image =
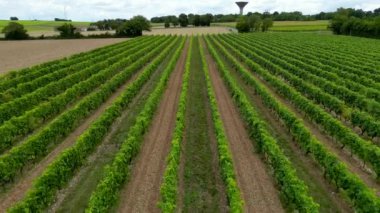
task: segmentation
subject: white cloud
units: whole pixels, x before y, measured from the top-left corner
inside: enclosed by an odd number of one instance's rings
[[[118,0],[0,0],[0,19],[7,19],[11,16],[16,16],[22,19],[31,19],[50,20],[56,17],[64,18],[64,11],[66,7],[67,18],[75,20],[92,21],[107,18],[129,18],[135,15],[141,14],[149,18],[154,16],[169,15],[177,15],[182,12],[187,13],[211,13],[215,14],[238,13],[238,9],[233,0],[224,1],[222,0],[191,0],[193,1],[169,0],[165,1],[157,0],[134,0],[136,1],[126,0],[122,1]],[[300,11],[306,14],[313,14],[322,11],[334,11],[339,7],[351,7],[359,9],[370,10],[380,7],[380,2],[377,0],[315,0],[253,0],[245,7],[245,12],[282,11]]]

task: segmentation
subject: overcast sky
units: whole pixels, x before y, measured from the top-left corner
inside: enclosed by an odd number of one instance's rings
[[[128,18],[139,14],[150,18],[154,16],[169,15],[178,15],[183,12],[186,13],[209,13],[216,14],[221,13],[225,14],[230,13],[238,13],[238,8],[232,0],[193,0],[189,1],[181,0],[137,0],[133,1],[129,0],[0,0],[0,19],[9,19],[10,16],[16,16],[22,19],[29,19],[50,20],[56,17],[65,18],[64,10],[68,19],[84,21],[94,21],[106,18]],[[366,10],[372,10],[380,7],[380,0],[255,0],[249,2],[245,9],[245,12],[282,11],[300,11],[306,14],[314,14],[323,11],[334,11],[339,7],[349,7]]]

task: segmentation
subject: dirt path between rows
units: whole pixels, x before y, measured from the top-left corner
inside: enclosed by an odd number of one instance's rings
[[[13,205],[15,203],[21,200],[25,195],[28,189],[32,187],[33,181],[40,176],[43,172],[56,158],[60,153],[74,144],[79,136],[90,126],[92,122],[100,116],[107,108],[125,89],[138,75],[140,71],[132,76],[132,78],[119,88],[108,98],[106,102],[101,105],[97,110],[92,113],[90,117],[83,121],[81,125],[74,130],[71,134],[66,137],[64,141],[57,146],[41,161],[31,169],[23,172],[20,176],[19,180],[14,184],[10,190],[5,193],[0,198],[0,211],[2,212]]]
[[[181,91],[183,73],[187,52],[189,46],[187,40],[185,47],[168,83],[168,86],[164,94],[157,113],[153,120],[152,126],[149,129],[149,131],[145,137],[141,151],[135,162],[130,181],[126,185],[122,191],[117,212],[160,212],[157,206],[159,199],[159,189],[161,184],[164,171],[166,167],[166,158],[170,150],[170,146],[172,135],[175,125],[177,108]]]
[[[279,198],[279,192],[276,190],[274,181],[266,169],[266,167],[259,155],[253,151],[253,146],[250,140],[242,120],[241,120],[227,89],[218,73],[215,63],[208,52],[206,55],[210,72],[211,80],[214,88],[218,106],[226,132],[233,158],[238,185],[241,190],[242,196],[245,203],[244,208],[245,212],[284,212],[284,211]]]

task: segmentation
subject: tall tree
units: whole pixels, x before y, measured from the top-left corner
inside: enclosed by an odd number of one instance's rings
[[[187,27],[189,23],[188,18],[189,17],[185,14],[183,13],[179,15],[179,23],[181,27]]]

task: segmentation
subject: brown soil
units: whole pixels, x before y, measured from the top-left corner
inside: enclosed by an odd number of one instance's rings
[[[5,73],[11,70],[15,70],[35,65],[52,60],[62,58],[73,54],[91,50],[96,48],[127,40],[125,39],[74,39],[70,40],[40,40],[18,41],[0,41],[0,74]]]
[[[173,73],[168,83],[168,86],[164,94],[157,113],[153,120],[152,126],[150,127],[149,131],[145,137],[141,151],[134,164],[131,179],[122,191],[118,209],[118,212],[159,212],[157,205],[159,198],[159,191],[166,165],[166,158],[170,150],[171,140],[173,130],[174,130],[179,98],[180,97],[182,82],[182,78],[188,47],[188,41],[186,45]]]
[[[254,148],[246,130],[243,122],[240,118],[227,89],[218,73],[216,66],[209,54],[207,54],[207,59],[210,71],[210,76],[213,84],[218,105],[224,125],[232,154],[238,185],[241,191],[245,204],[244,208],[246,212],[284,212],[284,211],[279,198],[279,194],[275,187],[274,181],[269,175],[265,165],[258,154],[253,151]]]
[[[92,122],[100,116],[107,108],[125,89],[129,84],[129,83],[135,79],[137,75],[134,75],[129,81],[115,91],[108,100],[104,103],[84,121],[82,123],[79,127],[68,136],[67,136],[65,140],[53,149],[45,158],[32,168],[28,171],[24,171],[17,182],[13,185],[11,189],[5,193],[0,198],[0,209],[4,210],[8,208],[13,204],[21,200],[25,195],[28,189],[31,188],[33,181],[40,176],[43,172],[56,158],[60,153],[74,144],[79,136],[90,126]]]

